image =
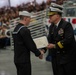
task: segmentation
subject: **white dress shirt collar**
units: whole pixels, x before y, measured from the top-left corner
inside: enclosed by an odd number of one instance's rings
[[[60,19],[57,24],[55,24],[58,28],[59,22],[60,24],[61,19]]]

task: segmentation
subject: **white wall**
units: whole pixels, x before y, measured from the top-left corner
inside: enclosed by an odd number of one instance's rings
[[[33,0],[10,0],[10,5],[12,6],[16,6],[22,4],[20,3],[25,3],[35,1]],[[9,1],[8,3],[9,0],[0,0],[0,7],[1,7],[9,5]],[[41,1],[45,1],[46,3],[46,0],[36,0],[36,2],[40,4],[41,3],[43,2]]]
[[[33,0],[10,0],[11,4],[11,6],[16,6],[22,4],[20,3],[25,3],[35,1]],[[46,3],[46,0],[36,0],[36,2],[40,4],[41,3],[43,2],[41,1],[45,1]]]
[[[8,0],[0,0],[0,8],[4,6],[8,6],[9,5]]]
[[[11,5],[10,3],[11,6],[16,6],[21,4],[24,3],[30,2],[30,0],[10,0]]]
[[[45,2],[47,1],[45,0],[36,0],[36,2],[40,4],[41,3],[44,1]]]

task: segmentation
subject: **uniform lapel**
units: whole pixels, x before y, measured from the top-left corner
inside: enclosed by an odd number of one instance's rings
[[[62,26],[62,18],[58,26],[58,30],[57,28],[58,31]]]
[[[55,24],[54,27],[54,38],[57,36],[58,28]]]
[[[58,34],[59,29],[60,30],[62,23],[62,18],[57,28],[55,24],[54,33],[54,37],[56,38]]]

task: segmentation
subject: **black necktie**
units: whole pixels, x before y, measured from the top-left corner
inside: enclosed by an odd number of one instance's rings
[[[54,27],[54,39],[55,39],[58,31],[57,30],[58,28],[56,24]]]
[[[57,25],[55,25],[55,30],[57,30]]]

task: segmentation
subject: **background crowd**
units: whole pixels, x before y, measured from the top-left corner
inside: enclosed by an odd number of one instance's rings
[[[46,9],[47,6],[50,5],[51,2],[54,2],[58,4],[62,5],[64,1],[67,1],[65,0],[60,0],[52,1],[54,0],[50,1],[52,0],[47,0],[46,4],[45,2],[43,2],[40,4],[39,4],[36,2],[30,2],[32,3],[29,2],[25,4],[24,3],[15,7],[5,7],[5,6],[1,8],[0,9],[0,48],[4,48],[8,45],[10,45],[10,41],[8,41],[9,39],[10,38],[6,37],[4,33],[6,29],[9,29],[10,21],[11,20],[17,18],[19,15],[19,11],[21,11],[25,10],[31,12],[38,12]]]

